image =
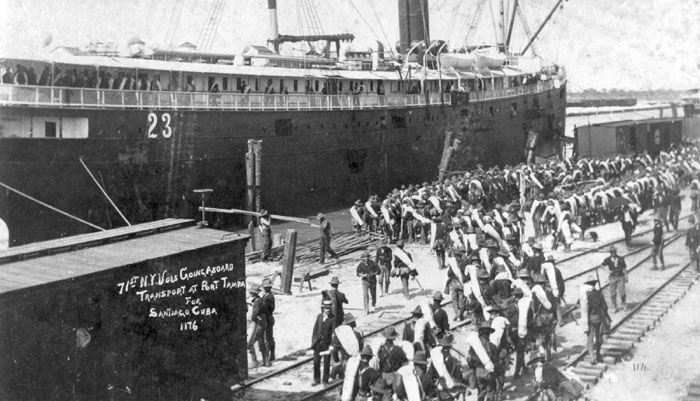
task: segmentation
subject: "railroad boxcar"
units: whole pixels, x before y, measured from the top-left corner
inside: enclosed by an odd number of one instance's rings
[[[169,219],[11,248],[0,253],[0,365],[0,400],[180,400],[225,398],[231,387],[247,377],[245,248],[249,237],[196,226],[193,220]]]
[[[654,158],[661,151],[667,149],[673,144],[683,142],[683,118],[659,118],[657,119],[630,120],[611,122],[577,127],[575,133],[575,151],[579,156],[605,158],[623,155],[648,152]]]

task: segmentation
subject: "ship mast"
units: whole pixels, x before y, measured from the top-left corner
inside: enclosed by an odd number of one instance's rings
[[[527,50],[532,44],[542,30],[546,25],[556,11],[558,7],[560,7],[564,0],[558,0],[548,15],[542,23],[538,28],[534,34],[529,40],[526,46],[522,50],[521,54],[525,54]]]

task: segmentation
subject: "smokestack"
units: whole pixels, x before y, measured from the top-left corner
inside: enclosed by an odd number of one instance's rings
[[[429,17],[428,0],[398,0],[399,12],[400,48],[400,53],[405,54],[415,44],[421,41],[425,41],[426,46],[430,45],[429,32]]]
[[[274,42],[278,37],[279,35],[277,16],[276,0],[268,0],[268,3],[270,27],[268,42],[272,42],[276,52],[279,52],[279,48],[278,44]]]

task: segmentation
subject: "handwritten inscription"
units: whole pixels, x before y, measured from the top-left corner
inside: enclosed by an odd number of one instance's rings
[[[206,293],[222,290],[233,290],[245,288],[245,280],[237,280],[225,276],[236,269],[232,263],[225,263],[220,265],[194,269],[186,267],[173,271],[164,271],[157,273],[135,276],[116,284],[119,295],[133,294],[141,302],[153,304],[148,309],[148,318],[178,321],[180,331],[199,331],[201,321],[197,319],[217,317],[221,312],[214,306],[206,304]]]

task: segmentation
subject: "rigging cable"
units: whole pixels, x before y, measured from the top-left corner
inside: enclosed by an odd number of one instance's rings
[[[353,8],[367,26],[375,38],[379,38],[379,34],[378,36],[372,27],[360,12],[358,9],[354,4],[352,0],[349,1]]]
[[[395,53],[392,45],[391,42],[390,42],[381,22],[381,20],[378,15],[372,1],[369,1],[369,5],[373,13],[387,45],[388,50],[393,58],[395,58]]]

